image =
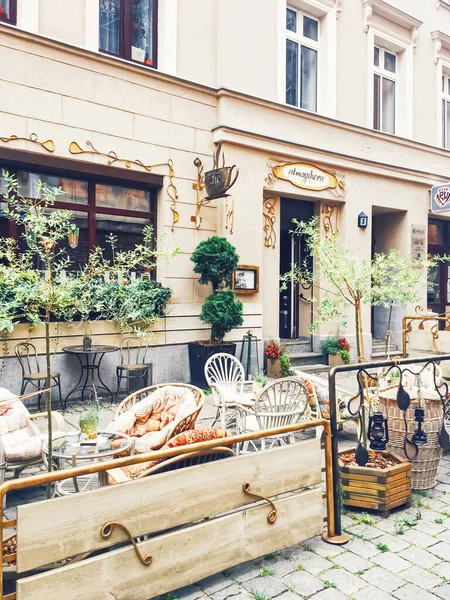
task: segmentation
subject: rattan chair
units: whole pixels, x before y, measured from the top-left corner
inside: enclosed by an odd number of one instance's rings
[[[117,388],[115,396],[115,400],[117,400],[120,390],[121,383],[124,378],[129,382],[139,382],[145,387],[152,383],[152,365],[145,362],[149,346],[148,339],[138,336],[128,335],[121,340],[120,347],[121,362],[116,368],[117,384]],[[149,372],[150,374],[150,382],[149,379]]]
[[[116,417],[130,409],[135,403],[141,401],[157,389],[169,386],[185,388],[191,390],[194,395],[196,404],[196,409],[179,421],[174,423],[173,427],[167,437],[166,441],[178,434],[190,429],[194,429],[197,418],[204,404],[204,394],[202,390],[193,385],[181,383],[165,383],[144,388],[133,393],[126,397],[118,406],[115,415]]]
[[[34,345],[28,342],[21,342],[15,346],[14,350],[15,354],[19,361],[22,372],[22,382],[20,394],[21,396],[25,394],[26,389],[29,384],[37,391],[41,391],[46,388],[47,378],[47,372],[40,369],[37,351]],[[58,390],[61,407],[64,411],[64,405],[61,391],[60,372],[52,372],[50,376],[51,382],[51,388],[56,387]],[[39,393],[38,398],[38,412],[40,409],[41,395]]]

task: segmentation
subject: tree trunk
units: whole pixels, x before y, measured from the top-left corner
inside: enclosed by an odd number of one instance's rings
[[[386,339],[385,354],[387,358],[390,354],[390,347],[391,329],[390,331],[391,324],[393,305],[393,301],[391,300],[389,311],[387,333]]]
[[[48,471],[52,471],[52,404],[51,381],[51,369],[50,346],[50,312],[48,309],[46,312],[45,333],[46,347],[46,367],[47,373],[46,386],[49,390],[46,395],[46,407],[48,426]],[[50,498],[50,488],[51,484],[49,483],[47,487],[47,494]]]
[[[364,353],[364,345],[362,324],[361,303],[359,299],[357,299],[354,306],[355,308],[355,319],[356,341],[358,360],[358,362],[363,362],[364,358],[365,360]]]

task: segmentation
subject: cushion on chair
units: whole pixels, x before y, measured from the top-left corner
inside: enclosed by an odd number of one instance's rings
[[[183,446],[185,445],[208,441],[227,437],[231,437],[231,433],[225,430],[220,429],[218,428],[210,427],[199,429],[189,430],[181,433],[168,441],[161,449],[162,450]],[[122,468],[122,471],[130,478],[135,478],[145,471],[159,463],[161,460],[155,460]],[[227,442],[222,445],[227,445]]]
[[[164,386],[156,390],[151,394],[114,419],[107,428],[111,431],[124,433],[136,438],[136,452],[141,453],[160,448],[165,442],[174,424],[193,412],[197,406],[194,395],[190,389],[179,386]]]
[[[7,462],[14,462],[27,460],[38,457],[41,452],[41,441],[30,421],[28,411],[20,400],[15,396],[6,390],[0,389],[0,433],[0,438],[5,451],[5,457]]]

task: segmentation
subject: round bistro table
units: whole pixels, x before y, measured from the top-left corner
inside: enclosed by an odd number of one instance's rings
[[[119,349],[118,346],[108,345],[94,345],[88,350],[81,345],[76,346],[67,346],[62,349],[64,353],[75,355],[80,363],[80,377],[76,385],[67,395],[65,401],[65,407],[67,406],[67,402],[71,396],[74,396],[77,392],[81,392],[81,399],[84,400],[85,392],[90,389],[96,392],[101,389],[108,393],[113,403],[113,393],[102,380],[100,372],[100,368],[103,357],[107,353],[115,352]]]

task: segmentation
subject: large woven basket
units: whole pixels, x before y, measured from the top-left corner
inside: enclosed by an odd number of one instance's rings
[[[437,470],[442,453],[442,449],[439,443],[439,435],[443,422],[443,413],[441,400],[435,389],[423,389],[424,398],[422,402],[425,413],[425,420],[422,427],[427,435],[427,443],[419,447],[418,456],[412,461],[411,476],[411,488],[416,489],[428,489],[435,486]],[[404,412],[397,407],[397,387],[392,387],[379,392],[379,401],[378,408],[388,420],[389,439],[388,450],[395,452],[404,457],[405,423]],[[414,417],[415,408],[419,405],[416,390],[410,391],[411,403],[406,413],[406,420],[409,440],[418,427]]]

